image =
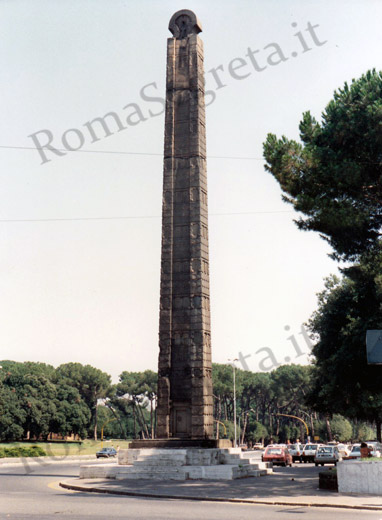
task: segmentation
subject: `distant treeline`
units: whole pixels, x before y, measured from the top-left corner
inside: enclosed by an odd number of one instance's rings
[[[29,439],[50,439],[52,435],[66,437],[75,435],[80,438],[99,437],[103,428],[104,437],[121,438],[149,438],[155,436],[157,387],[157,374],[149,369],[143,372],[121,372],[118,384],[112,385],[110,375],[94,367],[77,363],[68,363],[55,368],[45,363],[1,361],[0,380],[0,441],[11,441]],[[309,390],[312,386],[313,366],[284,365],[269,373],[256,373],[236,369],[237,422],[238,439],[242,443],[249,443],[269,441],[306,440],[308,427],[310,438],[319,437],[323,440],[359,440],[375,438],[375,433],[370,424],[355,420],[351,422],[340,415],[319,414],[309,407]],[[214,417],[218,436],[232,438],[234,430],[233,401],[233,367],[229,365],[213,364]]]

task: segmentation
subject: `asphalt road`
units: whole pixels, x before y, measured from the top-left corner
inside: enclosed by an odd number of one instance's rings
[[[110,520],[114,519],[139,520],[176,520],[180,519],[191,520],[199,519],[218,520],[270,520],[279,519],[334,520],[382,519],[382,514],[378,512],[344,510],[324,508],[285,507],[222,503],[214,503],[177,500],[138,498],[66,491],[59,487],[58,483],[64,479],[78,476],[78,464],[61,464],[57,463],[47,466],[33,466],[28,473],[23,466],[0,468],[0,519],[35,520]]]

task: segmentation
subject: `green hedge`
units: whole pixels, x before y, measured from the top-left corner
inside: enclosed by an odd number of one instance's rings
[[[18,447],[4,448],[0,448],[0,458],[9,457],[30,457],[47,456],[45,450],[38,446],[32,445],[34,446],[28,447],[22,446]]]

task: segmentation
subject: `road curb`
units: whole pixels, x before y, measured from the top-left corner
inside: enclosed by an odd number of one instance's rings
[[[148,498],[171,499],[198,501],[220,502],[248,504],[268,505],[287,506],[309,507],[326,508],[349,509],[359,510],[382,511],[382,507],[376,506],[340,504],[307,502],[290,502],[278,500],[272,501],[264,500],[232,498],[212,497],[200,497],[181,495],[164,494],[111,489],[82,486],[65,481],[59,483],[59,486],[65,489],[77,491],[127,496]]]

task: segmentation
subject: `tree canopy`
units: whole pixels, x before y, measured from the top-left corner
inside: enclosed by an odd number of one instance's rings
[[[155,419],[157,374],[150,370],[139,372],[122,372],[116,385],[107,386],[110,376],[89,365],[69,364],[56,368],[42,363],[21,363],[3,360],[0,372],[0,440],[47,439],[52,434],[68,435],[75,434],[82,438],[94,435],[94,395],[104,395],[97,403],[97,435],[103,430],[104,435],[115,438],[149,438],[155,435]],[[321,414],[316,412],[306,398],[313,384],[312,366],[285,365],[269,372],[255,373],[235,368],[236,378],[237,431],[240,442],[278,441],[282,442],[307,439],[301,420],[307,421],[311,437],[319,433],[322,439],[329,438],[327,423],[329,411],[325,408]],[[228,365],[213,364],[214,419],[222,437],[225,431],[232,440],[234,433],[233,367]],[[356,436],[369,436],[373,414],[365,415],[366,423],[358,420],[352,425]],[[349,425],[342,417],[333,416],[333,434],[342,437],[349,434]],[[91,387],[88,377],[90,373],[97,376]]]
[[[367,365],[365,339],[367,329],[382,329],[382,247],[381,242],[382,204],[382,73],[372,70],[336,91],[323,113],[320,123],[308,112],[304,113],[299,126],[301,143],[269,133],[263,147],[267,169],[279,183],[283,192],[283,199],[303,215],[296,221],[299,229],[317,231],[333,248],[332,258],[355,263],[351,267],[342,268],[343,278],[331,277],[327,279],[325,289],[319,296],[318,308],[310,322],[310,329],[317,339],[312,353],[315,357],[312,384],[305,403],[326,416],[339,413],[354,419],[361,419],[377,423],[377,437],[381,440],[382,402],[382,391],[380,367]]]
[[[94,439],[97,439],[97,404],[99,399],[105,398],[110,396],[112,391],[111,378],[108,374],[90,365],[83,365],[79,363],[69,363],[58,366],[57,370],[57,378],[68,384],[74,386],[80,393],[82,398],[90,410]]]
[[[264,156],[267,163],[265,167],[279,183],[284,193],[283,199],[304,215],[295,221],[300,229],[317,231],[333,248],[333,257],[338,259],[355,260],[366,252],[374,249],[379,240],[382,220],[382,73],[372,70],[350,84],[338,89],[324,111],[321,124],[308,112],[304,113],[299,127],[302,144],[284,137],[278,138],[273,134],[269,134],[264,145]]]
[[[348,417],[374,421],[380,426],[382,419],[382,390],[381,367],[367,364],[366,349],[366,330],[371,329],[382,329],[382,251],[353,266],[346,269],[342,280],[333,276],[327,279],[325,289],[319,296],[319,305],[309,324],[311,332],[317,336],[317,344],[312,348],[316,360],[313,383],[308,400],[311,406],[322,412],[333,413],[342,413]]]
[[[11,440],[30,437],[39,438],[47,438],[50,433],[55,433],[65,436],[73,433],[85,438],[91,414],[79,391],[72,382],[64,381],[57,376],[57,371],[54,367],[42,363],[2,361],[0,393],[0,439]]]

